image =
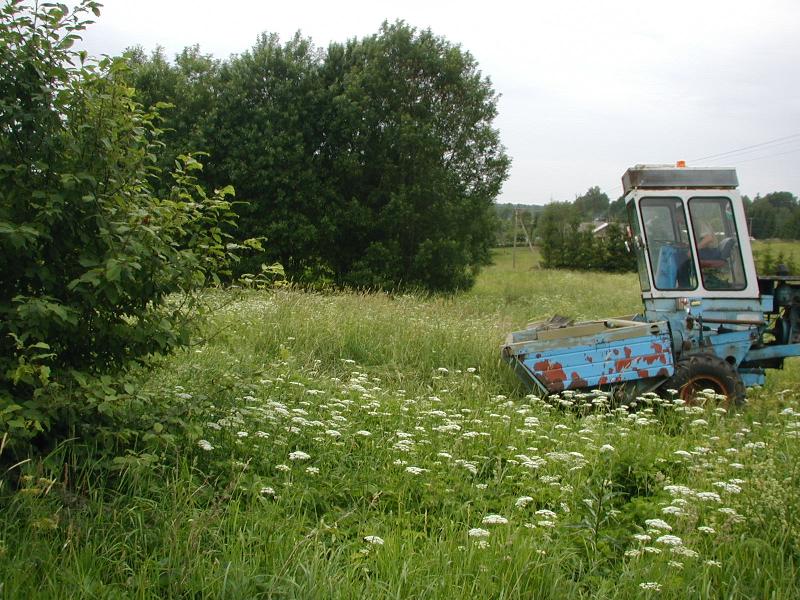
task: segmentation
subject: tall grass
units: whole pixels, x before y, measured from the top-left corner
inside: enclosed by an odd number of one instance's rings
[[[155,422],[147,442],[107,463],[77,461],[87,440],[66,441],[50,457],[13,467],[19,489],[0,489],[0,597],[202,598],[647,598],[799,598],[796,573],[800,556],[798,372],[794,364],[751,395],[747,408],[727,415],[710,400],[698,408],[645,397],[635,413],[609,407],[603,397],[566,396],[545,401],[526,394],[499,359],[498,348],[507,330],[555,313],[584,318],[634,313],[639,307],[636,277],[530,270],[518,252],[515,270],[505,252],[471,292],[451,298],[380,294],[308,293],[293,289],[220,293],[213,299],[220,307],[208,326],[206,343],[168,359],[141,380],[141,391],[186,414],[182,428]]]

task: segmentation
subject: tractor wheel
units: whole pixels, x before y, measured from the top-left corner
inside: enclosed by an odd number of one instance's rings
[[[669,389],[678,390],[678,397],[690,404],[696,403],[695,396],[704,389],[710,389],[727,397],[726,405],[740,405],[744,403],[745,395],[745,388],[740,376],[728,362],[716,356],[708,354],[697,354],[678,361],[673,376],[660,387],[662,393]]]

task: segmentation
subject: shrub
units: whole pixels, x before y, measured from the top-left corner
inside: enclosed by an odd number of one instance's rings
[[[91,11],[99,15],[98,3],[84,0],[72,12],[65,5],[26,5],[13,1],[2,8],[0,34],[0,434],[8,433],[13,444],[54,427],[112,412],[124,382],[119,375],[134,364],[187,343],[198,304],[196,291],[225,272],[236,246],[227,243],[226,227],[234,224],[229,187],[209,195],[194,179],[201,165],[193,156],[180,156],[168,178],[170,193],[163,198],[152,191],[164,174],[154,163],[160,143],[156,112],[146,112],[133,100],[133,90],[123,83],[124,60],[87,61],[85,53],[71,50]]]

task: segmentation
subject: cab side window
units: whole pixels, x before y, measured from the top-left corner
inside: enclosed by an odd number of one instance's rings
[[[677,198],[654,198],[642,198],[640,205],[648,255],[655,286],[658,290],[691,290],[697,288],[697,276],[694,265],[686,217],[682,201]]]
[[[689,203],[689,210],[692,223],[692,230],[695,242],[703,285],[707,290],[743,290],[746,286],[743,263],[731,201],[727,198],[690,198]]]

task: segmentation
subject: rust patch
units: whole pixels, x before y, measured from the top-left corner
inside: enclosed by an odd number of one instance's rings
[[[631,357],[632,353],[632,349],[628,346],[627,346],[623,348],[626,359],[632,358]]]
[[[571,372],[571,379],[569,389],[573,389],[582,388],[588,387],[588,382],[584,379],[576,372]]]
[[[646,369],[637,369],[637,375],[641,378],[647,378],[650,376],[648,370]]]
[[[618,373],[624,370],[630,369],[633,359],[631,358],[627,358],[625,359],[621,359],[616,361],[615,365],[615,369]]]
[[[556,362],[551,363],[549,360],[544,360],[534,364],[535,371],[543,377],[548,388],[552,391],[560,391],[564,389],[564,383],[567,377],[561,364]]]
[[[604,375],[605,376],[601,376],[598,383],[600,386],[608,384],[608,378]]]
[[[669,375],[668,371],[666,368],[662,368],[658,371],[657,376],[662,377],[668,377]]]

